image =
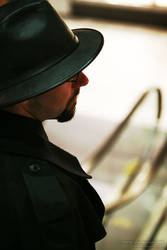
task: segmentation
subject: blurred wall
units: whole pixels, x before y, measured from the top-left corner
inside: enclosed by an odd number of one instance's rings
[[[66,16],[70,14],[71,12],[71,5],[72,1],[70,0],[48,0],[52,5],[62,16]]]

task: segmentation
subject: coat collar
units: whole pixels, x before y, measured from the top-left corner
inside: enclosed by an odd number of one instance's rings
[[[91,178],[91,176],[87,175],[81,167],[76,157],[56,146],[49,141],[42,124],[42,122],[30,118],[17,115],[2,111],[0,111],[1,120],[0,125],[0,152],[6,152],[28,156],[40,159],[45,160],[54,164],[66,171],[84,178]]]

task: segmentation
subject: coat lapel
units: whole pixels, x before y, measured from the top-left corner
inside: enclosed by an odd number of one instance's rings
[[[1,120],[0,125],[0,151],[3,152],[11,153],[19,155],[27,156],[43,160],[50,162],[66,171],[84,178],[91,178],[91,176],[87,175],[81,167],[76,157],[56,146],[50,142],[48,140],[47,136],[43,127],[42,122],[30,118],[17,115],[2,111],[0,111]]]
[[[47,141],[45,141],[41,139],[37,141],[32,141],[35,143],[25,142],[18,140],[16,141],[10,138],[2,137],[1,135],[0,140],[0,151],[3,152],[32,157],[50,162],[66,171],[79,176],[82,177],[90,179],[91,178],[93,178],[85,172],[81,167],[76,157]]]

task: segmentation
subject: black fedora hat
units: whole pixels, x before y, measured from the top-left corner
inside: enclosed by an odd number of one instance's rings
[[[41,94],[53,88],[58,86],[82,70],[93,61],[100,51],[103,45],[103,37],[101,33],[92,29],[78,29],[70,30],[51,5],[45,0],[14,0],[0,8],[0,107],[8,106]]]

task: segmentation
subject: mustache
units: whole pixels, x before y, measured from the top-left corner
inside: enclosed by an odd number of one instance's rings
[[[76,89],[75,92],[74,92],[72,97],[70,98],[69,103],[72,101],[73,101],[73,100],[77,95],[78,97],[79,92],[80,94],[80,89]]]
[[[74,98],[80,93],[80,89],[76,89],[73,95],[72,100]]]

